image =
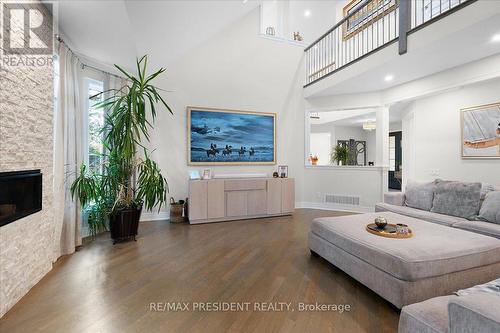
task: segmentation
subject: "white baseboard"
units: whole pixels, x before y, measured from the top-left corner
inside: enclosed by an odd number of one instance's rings
[[[296,208],[318,209],[322,210],[343,211],[349,212],[366,213],[374,212],[374,207],[366,206],[362,206],[342,205],[330,203],[318,202],[296,202],[295,205]]]
[[[147,221],[170,220],[169,219],[169,213],[165,211],[160,211],[159,213],[156,211],[152,211],[150,212],[142,212],[141,215],[140,222]]]
[[[341,205],[337,204],[317,202],[295,202],[295,208],[300,209],[300,208],[315,209],[325,210],[340,211],[352,212],[363,213],[367,213],[374,212],[374,207],[362,206]],[[154,212],[142,212],[140,222],[147,221],[169,220],[169,213],[164,211],[158,212],[152,211]]]

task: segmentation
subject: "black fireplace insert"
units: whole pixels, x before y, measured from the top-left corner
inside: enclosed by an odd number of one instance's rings
[[[26,171],[0,172],[0,227],[19,219],[39,211],[42,209],[42,175],[40,170],[30,170]]]

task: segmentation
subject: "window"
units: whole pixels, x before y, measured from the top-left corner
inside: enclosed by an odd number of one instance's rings
[[[86,92],[87,90],[87,104],[88,125],[87,132],[88,130],[87,142],[88,146],[86,159],[87,164],[92,171],[98,172],[102,172],[102,155],[104,151],[104,147],[102,143],[103,134],[101,130],[104,124],[104,109],[95,107],[98,103],[103,101],[103,96],[104,86],[103,82],[91,79],[87,79]]]

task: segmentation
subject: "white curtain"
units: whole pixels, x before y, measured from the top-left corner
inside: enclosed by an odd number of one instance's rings
[[[81,245],[81,226],[82,216],[79,204],[71,198],[70,187],[83,160],[84,134],[84,126],[85,122],[83,118],[84,112],[80,95],[79,78],[81,65],[78,59],[64,43],[59,43],[58,53],[59,63],[59,84],[58,99],[54,119],[54,195],[55,211],[54,260],[63,255],[74,253],[76,247]]]
[[[109,90],[113,89],[118,90],[120,89],[127,84],[127,80],[121,77],[106,73],[106,75],[105,90]],[[109,92],[111,93],[107,95],[114,95],[114,92]],[[119,95],[124,95],[122,94],[126,91],[122,91],[121,94],[116,94]]]

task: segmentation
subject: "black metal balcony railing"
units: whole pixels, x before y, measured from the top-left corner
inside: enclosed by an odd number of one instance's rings
[[[391,44],[399,39],[399,54],[406,53],[406,39],[409,34],[432,22],[445,16],[476,0],[365,0],[356,5],[348,11],[347,15],[318,39],[305,49],[305,58],[306,70],[305,87]]]

